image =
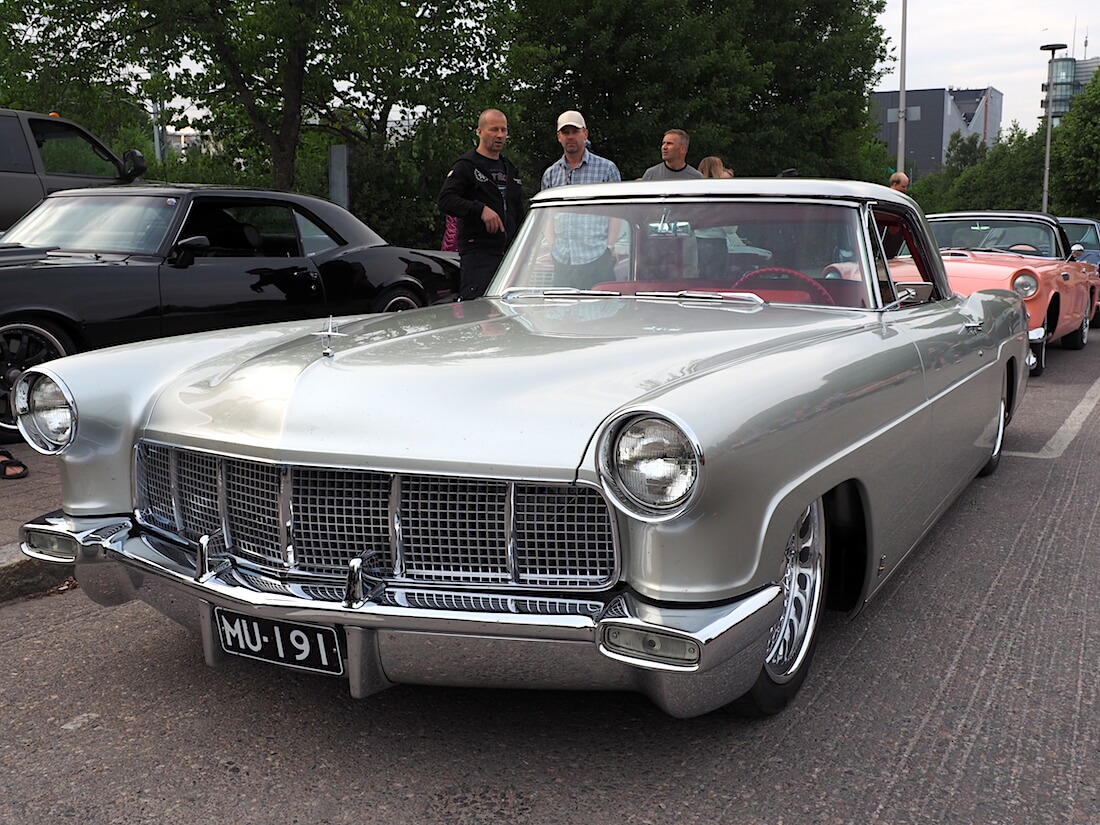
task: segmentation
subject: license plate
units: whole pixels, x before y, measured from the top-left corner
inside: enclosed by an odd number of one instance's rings
[[[343,663],[336,630],[331,627],[272,620],[264,618],[247,616],[215,607],[214,616],[223,650],[227,653],[305,670],[339,675],[343,674]]]

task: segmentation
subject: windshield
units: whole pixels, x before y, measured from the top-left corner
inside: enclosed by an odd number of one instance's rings
[[[988,250],[1006,252],[1017,252],[1022,254],[1043,257],[1056,257],[1057,246],[1053,228],[1044,223],[1020,218],[995,218],[981,216],[974,217],[943,219],[930,217],[930,223],[939,249]]]
[[[500,294],[509,289],[539,290],[576,289],[625,294],[652,292],[751,293],[769,302],[869,308],[867,256],[859,209],[844,203],[732,201],[688,202],[667,200],[647,203],[633,202],[535,207],[497,275],[489,293]]]
[[[13,243],[28,247],[57,247],[65,251],[93,252],[118,254],[153,253],[159,249],[179,203],[179,198],[153,195],[97,196],[49,197],[8,231],[3,238],[4,244]]]

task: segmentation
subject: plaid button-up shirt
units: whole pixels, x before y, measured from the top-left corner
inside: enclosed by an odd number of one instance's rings
[[[573,213],[558,215],[555,219],[554,230],[553,257],[562,263],[573,264],[589,263],[604,254],[608,248],[609,219],[603,216]],[[621,181],[621,176],[617,167],[612,161],[594,154],[586,149],[580,164],[574,168],[569,167],[564,156],[545,170],[542,180],[541,189],[567,185]]]

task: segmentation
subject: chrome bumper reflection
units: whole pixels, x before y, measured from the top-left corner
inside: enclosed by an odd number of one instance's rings
[[[771,585],[738,601],[716,606],[652,605],[626,593],[595,599],[527,597],[516,594],[449,593],[425,587],[415,591],[373,586],[353,564],[343,593],[332,592],[329,599],[310,599],[298,593],[256,589],[255,581],[231,568],[197,570],[195,554],[168,551],[132,533],[129,519],[72,520],[56,512],[23,526],[21,533],[24,552],[37,558],[34,549],[44,535],[67,537],[75,547],[76,575],[88,597],[110,606],[138,598],[202,635],[206,661],[213,666],[226,657],[213,625],[215,606],[269,619],[331,625],[343,630],[347,648],[347,671],[352,695],[359,698],[399,683],[492,687],[637,690],[674,716],[693,716],[718,708],[747,691],[756,679],[765,656],[771,628],[780,617],[781,588]],[[632,648],[621,643],[625,636],[639,642]]]

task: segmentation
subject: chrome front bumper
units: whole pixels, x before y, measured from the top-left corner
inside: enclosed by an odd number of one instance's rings
[[[346,643],[346,672],[353,697],[361,698],[396,684],[549,689],[630,690],[641,692],[672,716],[687,717],[709,712],[744,694],[755,682],[765,658],[772,628],[781,616],[782,592],[775,584],[736,601],[715,606],[651,604],[627,592],[605,597],[595,610],[567,610],[578,599],[550,599],[564,608],[559,612],[512,612],[506,608],[489,610],[409,607],[399,591],[381,599],[383,591],[352,564],[341,600],[324,601],[255,589],[227,565],[207,569],[201,553],[167,552],[134,532],[128,518],[72,520],[57,511],[22,526],[22,552],[35,559],[75,564],[76,575],[88,597],[103,605],[118,605],[137,598],[202,635],[206,661],[213,666],[226,657],[214,623],[214,608],[224,608],[252,617],[336,627]],[[691,661],[667,661],[641,651],[663,649],[687,651]],[[510,598],[483,601],[508,604]]]

